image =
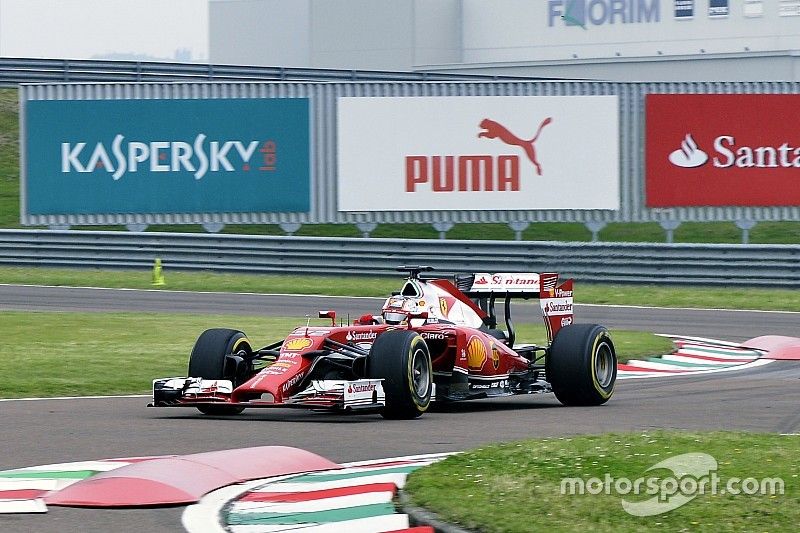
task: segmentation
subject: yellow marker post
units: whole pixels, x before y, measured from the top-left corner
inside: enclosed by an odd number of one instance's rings
[[[160,258],[156,258],[154,262],[152,277],[152,285],[157,286],[165,286],[165,281],[162,269],[162,264]]]

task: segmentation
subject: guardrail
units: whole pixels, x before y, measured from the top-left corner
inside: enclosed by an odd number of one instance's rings
[[[202,270],[256,274],[291,274],[396,276],[395,266],[406,264],[424,264],[434,266],[437,272],[446,275],[458,272],[554,271],[582,282],[617,283],[641,283],[722,286],[800,287],[800,245],[745,245],[699,244],[540,242],[251,236],[239,235],[31,230],[0,230],[0,265],[11,266],[129,269],[151,269],[156,258],[160,258],[165,270]]]
[[[22,83],[61,82],[153,82],[176,81],[214,81],[237,82],[274,80],[297,81],[434,81],[534,80],[547,78],[425,72],[384,71],[255,66],[160,62],[50,59],[0,58],[0,86],[15,86]]]

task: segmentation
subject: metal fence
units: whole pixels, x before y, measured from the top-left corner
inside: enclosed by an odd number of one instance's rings
[[[108,82],[116,83],[125,82],[205,81],[234,82],[275,80],[284,81],[392,81],[491,80],[546,79],[533,77],[424,72],[377,71],[373,70],[279,67],[160,62],[52,59],[0,58],[0,86],[15,86],[23,83]]]
[[[396,276],[395,266],[406,264],[426,264],[447,275],[458,272],[537,272],[554,271],[582,282],[613,283],[635,283],[724,286],[800,287],[800,245],[739,245],[482,241],[250,236],[199,234],[71,231],[0,230],[0,265],[13,266],[125,269],[150,269],[158,257],[166,270],[202,270],[256,274],[295,274]]]

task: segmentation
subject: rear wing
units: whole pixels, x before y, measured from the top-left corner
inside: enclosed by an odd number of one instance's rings
[[[559,274],[553,273],[476,273],[455,275],[455,285],[463,293],[474,301],[487,315],[484,320],[488,327],[495,328],[497,324],[495,301],[499,297],[504,299],[505,322],[508,329],[509,344],[513,346],[515,336],[513,323],[510,316],[510,301],[515,298],[538,298],[550,343],[561,328],[573,323],[573,282],[570,278],[559,284]]]
[[[512,297],[525,298],[539,297],[542,290],[546,291],[555,289],[559,277],[557,273],[477,273],[473,274],[462,274],[456,275],[456,285],[459,290],[470,297],[481,297],[493,294],[498,295],[511,295]]]

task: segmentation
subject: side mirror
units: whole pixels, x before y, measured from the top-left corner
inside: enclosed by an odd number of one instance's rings
[[[365,314],[360,317],[354,320],[354,325],[369,325],[376,324],[377,322],[374,316],[370,314]]]
[[[319,311],[318,315],[321,319],[323,318],[327,318],[331,320],[331,324],[332,326],[336,326],[335,320],[336,316],[336,312],[332,310],[329,310],[325,311]]]

